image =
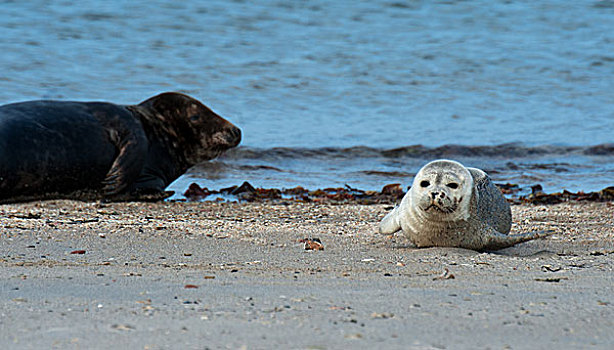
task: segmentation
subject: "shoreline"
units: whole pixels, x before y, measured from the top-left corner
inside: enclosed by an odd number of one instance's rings
[[[432,349],[466,347],[515,348],[582,347],[606,349],[614,345],[614,289],[614,202],[581,202],[550,205],[512,205],[513,221],[512,233],[529,230],[556,229],[555,235],[494,252],[483,253],[453,248],[414,249],[402,235],[387,237],[376,233],[377,225],[390,206],[385,204],[164,202],[152,203],[102,203],[59,200],[55,201],[0,205],[0,262],[2,318],[2,348],[106,348],[120,343],[133,348],[258,348],[283,347],[303,349],[369,348],[382,345],[388,348]],[[306,251],[301,239],[318,237],[325,250]]]
[[[384,185],[380,191],[366,190],[354,188],[347,184],[343,187],[329,188],[310,190],[300,186],[289,188],[257,188],[245,181],[239,186],[235,185],[217,190],[211,190],[194,182],[189,185],[179,198],[174,198],[177,194],[173,192],[167,192],[168,197],[173,197],[172,202],[201,202],[214,201],[221,202],[226,201],[231,202],[235,201],[242,202],[278,202],[285,203],[289,202],[304,203],[316,202],[320,203],[357,204],[369,205],[374,204],[397,204],[406,193],[399,182]],[[609,202],[614,201],[614,186],[605,187],[599,191],[587,192],[582,191],[572,192],[565,190],[559,192],[545,193],[542,186],[538,184],[530,187],[530,193],[525,194],[523,189],[518,184],[506,183],[494,183],[502,192],[510,204],[556,204],[568,202]]]

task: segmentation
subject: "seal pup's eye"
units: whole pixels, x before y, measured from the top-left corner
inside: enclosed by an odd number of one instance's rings
[[[200,119],[200,115],[196,114],[191,116],[188,118],[192,121],[198,121]]]
[[[453,183],[448,183],[446,186],[452,189],[456,189],[460,186],[456,183],[452,182]]]
[[[428,187],[430,184],[430,182],[425,180],[424,180],[420,182],[420,186],[424,188]]]

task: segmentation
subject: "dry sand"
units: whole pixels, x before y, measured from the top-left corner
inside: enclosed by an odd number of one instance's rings
[[[614,349],[614,203],[571,203],[548,206],[512,206],[515,223],[511,232],[547,229],[557,230],[553,236],[492,253],[446,248],[415,249],[401,236],[388,237],[376,234],[377,224],[389,207],[381,205],[182,203],[125,203],[103,204],[66,201],[0,205],[0,305],[0,349],[58,348],[211,349],[223,348],[266,349],[276,348],[317,349],[366,348],[399,349],[576,349]],[[305,251],[299,240],[308,237],[320,238],[324,251]]]

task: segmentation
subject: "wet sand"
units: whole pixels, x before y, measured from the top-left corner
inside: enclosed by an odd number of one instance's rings
[[[372,348],[378,346],[387,349],[453,349],[462,348],[519,349],[574,348],[607,349],[614,347],[614,203],[569,203],[545,206],[515,205],[512,233],[554,228],[554,236],[491,253],[449,248],[414,249],[401,235],[390,237],[376,234],[377,225],[390,206],[374,205],[183,203],[123,203],[103,204],[69,201],[0,205],[0,304],[0,349],[58,348],[112,348],[152,349],[173,348],[198,349],[212,348],[249,349],[285,348],[308,349]],[[320,238],[324,251],[306,251],[299,239]]]

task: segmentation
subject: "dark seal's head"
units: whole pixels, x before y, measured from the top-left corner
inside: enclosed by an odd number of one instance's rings
[[[241,140],[241,130],[215,113],[196,99],[180,93],[168,92],[150,98],[136,106],[128,107],[139,116],[145,127],[149,128],[156,136],[173,149],[174,154],[181,157],[184,162],[190,166],[216,157],[226,150],[237,146]]]
[[[454,221],[460,219],[467,219],[469,215],[468,207],[473,191],[473,179],[469,170],[459,163],[455,161],[445,160],[436,160],[425,165],[418,173],[415,178],[410,190],[412,198],[412,202],[416,204],[421,217],[438,221]]]

